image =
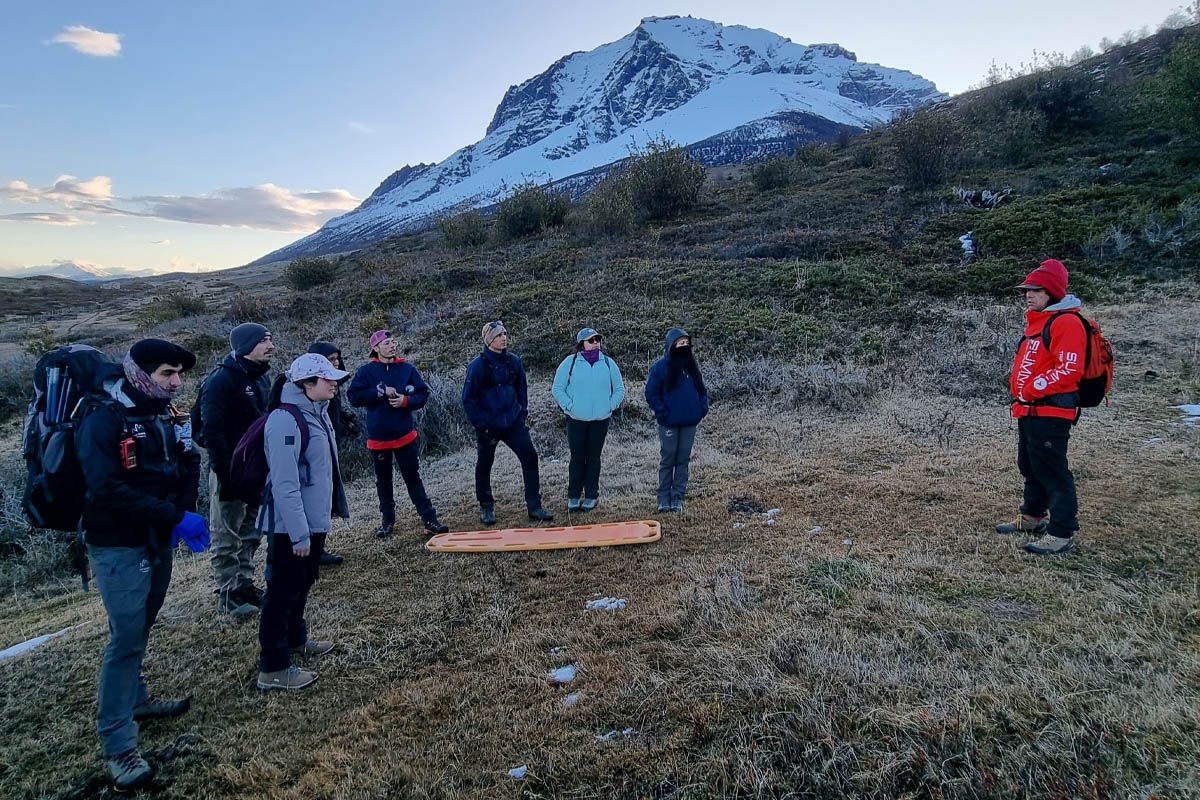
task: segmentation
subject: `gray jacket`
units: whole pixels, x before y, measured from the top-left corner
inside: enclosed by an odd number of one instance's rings
[[[264,431],[264,446],[269,469],[267,499],[259,511],[258,528],[268,533],[287,533],[294,546],[307,546],[310,534],[330,532],[332,515],[348,518],[348,508],[338,466],[336,443],[327,413],[328,402],[313,402],[293,383],[286,383],[282,390],[281,401],[297,406],[308,424],[309,440],[306,450],[301,458],[301,438],[294,417],[285,410],[276,409],[268,418]]]

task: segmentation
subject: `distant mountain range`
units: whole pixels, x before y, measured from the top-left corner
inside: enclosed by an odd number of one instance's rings
[[[154,270],[146,268],[104,267],[86,262],[65,261],[49,265],[0,270],[0,277],[23,277],[46,276],[55,277],[82,282],[97,283],[127,278],[148,277],[157,274]]]
[[[855,54],[836,44],[800,45],[768,31],[686,17],[650,17],[618,41],[561,58],[541,74],[506,91],[482,140],[463,148],[440,163],[406,166],[390,175],[357,209],[327,222],[319,231],[260,259],[257,263],[352,250],[395,234],[427,227],[439,216],[461,209],[493,205],[523,182],[551,183],[577,197],[588,190],[631,151],[660,136],[685,146],[705,166],[746,163],[790,151],[798,143],[831,140],[842,126],[858,130],[891,120],[896,113],[944,98],[932,82],[907,71],[858,62]]]

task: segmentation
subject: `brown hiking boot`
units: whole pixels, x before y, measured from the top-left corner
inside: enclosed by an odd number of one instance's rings
[[[995,525],[995,532],[1002,534],[1013,534],[1017,533],[1036,534],[1044,534],[1048,526],[1048,517],[1035,517],[1021,513],[1014,523],[1003,523]]]
[[[293,664],[287,669],[268,673],[260,672],[258,676],[257,687],[262,690],[271,690],[275,689],[293,691],[305,688],[316,682],[318,675],[314,672],[301,670]]]
[[[333,650],[337,645],[333,642],[326,642],[314,640],[310,638],[302,645],[291,648],[291,652],[308,656],[318,656],[326,654]]]
[[[1074,541],[1072,537],[1058,537],[1050,534],[1046,534],[1034,542],[1024,544],[1024,550],[1034,555],[1049,555],[1066,553],[1074,548]]]

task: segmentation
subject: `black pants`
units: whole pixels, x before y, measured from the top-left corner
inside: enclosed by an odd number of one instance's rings
[[[1067,451],[1072,421],[1053,417],[1023,417],[1018,420],[1018,467],[1024,479],[1023,503],[1020,512],[1035,517],[1043,517],[1048,510],[1050,514],[1048,534],[1069,539],[1078,530],[1076,489],[1073,475],[1068,466]]]
[[[592,499],[598,498],[598,485],[601,468],[601,455],[609,426],[610,419],[590,421],[581,421],[567,418],[567,436],[571,455],[569,464],[568,499],[584,497]]]
[[[487,436],[477,430],[477,460],[475,474],[476,496],[480,505],[492,505],[494,501],[491,488],[490,477],[497,446],[502,441],[517,455],[521,465],[527,506],[530,511],[541,507],[540,480],[538,468],[538,458],[527,427],[522,422],[505,429],[487,429]]]
[[[392,453],[403,478],[408,494],[423,522],[436,517],[436,511],[427,494],[419,473],[418,444],[414,442],[403,447],[391,450],[373,450],[373,459],[380,510],[384,523],[391,523],[395,522],[395,505],[393,487]]]
[[[324,549],[326,534],[311,534],[309,555],[302,558],[294,554],[290,538],[285,534],[268,535],[267,561],[268,567],[267,587],[261,611],[259,632],[261,672],[274,672],[286,669],[291,665],[290,648],[302,646],[307,640],[307,627],[304,614],[310,588],[318,576],[319,558]]]

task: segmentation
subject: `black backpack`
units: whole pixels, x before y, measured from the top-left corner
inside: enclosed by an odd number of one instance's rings
[[[83,477],[76,453],[75,435],[79,422],[91,405],[102,398],[104,381],[123,376],[122,366],[99,350],[85,345],[67,345],[54,348],[39,359],[33,372],[34,395],[29,404],[23,435],[23,454],[26,461],[27,475],[22,508],[33,526],[60,531],[78,531],[82,515],[84,498]]]
[[[192,439],[193,443],[203,448],[207,447],[202,418],[202,404],[205,391],[211,378],[222,369],[223,365],[218,364],[206,377],[200,385],[195,402],[190,412]]]

